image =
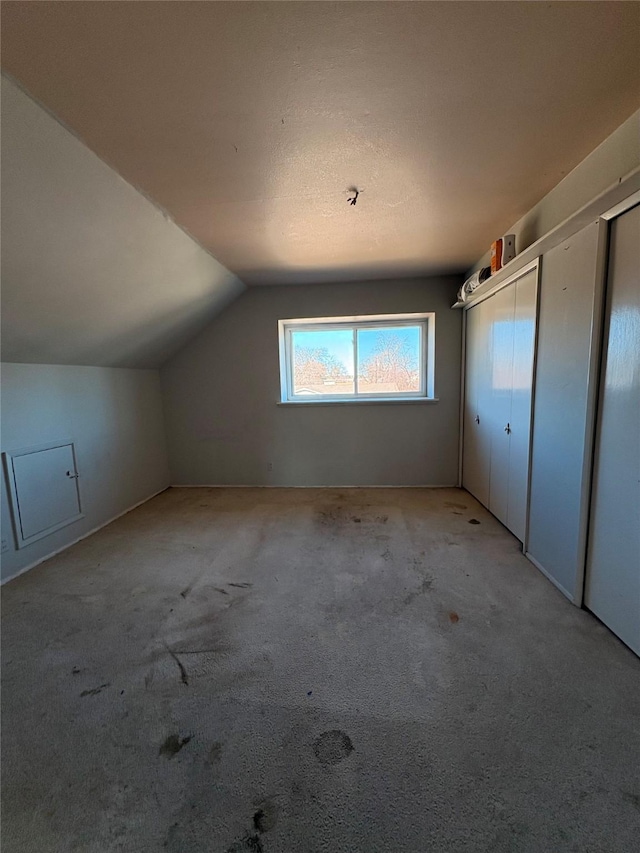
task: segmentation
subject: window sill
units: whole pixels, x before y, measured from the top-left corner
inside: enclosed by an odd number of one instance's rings
[[[419,405],[430,404],[439,402],[439,398],[397,398],[393,399],[331,400],[324,400],[278,401],[276,405],[287,407],[324,406],[345,406],[354,405],[358,406],[367,405]]]

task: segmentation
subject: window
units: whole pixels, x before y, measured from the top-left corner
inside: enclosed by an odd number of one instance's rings
[[[286,320],[279,321],[281,387],[281,402],[300,403],[387,400],[421,400],[434,399],[434,314],[408,314]]]

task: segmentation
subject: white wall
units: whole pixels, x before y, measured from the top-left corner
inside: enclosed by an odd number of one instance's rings
[[[632,115],[577,166],[539,202],[522,216],[516,223],[505,229],[503,233],[514,233],[516,237],[516,251],[521,252],[608,189],[621,181],[640,166],[640,109]],[[475,269],[489,265],[489,251],[472,268]]]
[[[338,485],[453,485],[457,484],[461,323],[461,312],[450,310],[460,278],[451,276],[422,280],[251,288],[161,370],[172,484]],[[436,311],[436,365],[435,392],[440,402],[411,404],[344,404],[328,406],[277,406],[280,397],[277,323],[279,319]]]
[[[16,550],[10,519],[4,470],[2,485],[2,538],[9,540],[9,550],[2,555],[2,578],[10,577],[164,488],[169,484],[159,376],[156,370],[146,370],[2,363],[2,450],[16,449],[67,438],[75,441],[84,518],[20,550]]]
[[[151,202],[115,172],[10,79],[2,77],[2,360],[11,362],[94,365],[118,367],[156,367],[200,331],[224,306],[244,289],[244,285]]]

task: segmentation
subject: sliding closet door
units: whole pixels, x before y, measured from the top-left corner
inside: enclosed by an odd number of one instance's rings
[[[640,282],[640,205],[612,221],[611,232],[606,318],[603,358],[603,370],[597,428],[590,531],[588,547],[585,604],[628,645],[640,655]]]
[[[511,414],[509,422],[509,469],[507,527],[524,543],[526,529],[532,394],[536,320],[537,286],[537,272],[533,269],[514,284],[515,296]]]
[[[508,525],[511,410],[514,339],[514,321],[516,288],[512,284],[497,292],[486,302],[490,307],[490,371],[489,382],[490,404],[488,413],[491,438],[491,463],[489,509],[503,524]]]
[[[489,369],[488,362],[490,322],[488,300],[468,309],[466,316],[466,346],[463,460],[463,486],[488,508],[489,500],[490,452],[489,424],[487,419],[488,403],[488,383]]]

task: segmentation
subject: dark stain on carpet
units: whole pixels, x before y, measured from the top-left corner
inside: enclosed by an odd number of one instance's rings
[[[351,739],[346,733],[340,730],[329,730],[321,734],[316,740],[313,746],[314,754],[320,763],[326,765],[333,765],[337,764],[349,755],[354,749]]]
[[[408,605],[419,596],[424,594],[430,590],[433,584],[433,578],[429,577],[423,580],[419,588],[410,592],[404,600],[405,607]]]
[[[189,685],[188,675],[186,669],[179,658],[177,654],[166,644],[165,646],[168,652],[171,657],[175,662],[179,670],[180,674],[181,681],[185,686]]]
[[[172,734],[168,736],[160,747],[159,751],[159,755],[165,755],[170,759],[180,751],[192,738],[190,735],[182,738],[177,734]]]
[[[211,746],[208,755],[208,759],[211,764],[219,763],[220,759],[222,750],[222,743],[216,740]]]
[[[252,834],[246,836],[241,840],[235,843],[227,849],[226,853],[246,853],[246,851],[250,851],[250,853],[263,853],[264,848],[261,840],[259,834]]]
[[[253,819],[253,823],[254,829],[261,833],[269,832],[277,823],[279,809],[277,804],[270,800],[264,800],[254,814]]]
[[[341,507],[331,507],[324,510],[318,510],[318,516],[319,522],[324,525],[331,525],[339,523],[344,520],[344,512]]]
[[[470,524],[477,525],[481,523],[480,521],[474,518],[470,519],[469,519],[468,523]]]
[[[109,687],[111,683],[105,683],[96,688],[85,690],[80,693],[80,696],[83,697],[99,694],[103,689]]]
[[[341,506],[330,506],[318,510],[317,515],[318,522],[322,525],[327,526],[338,526],[351,523],[375,524],[386,524],[388,520],[388,515],[383,515],[373,516],[367,509],[371,505],[367,504],[356,507],[361,510],[358,515],[352,514],[354,510]]]

